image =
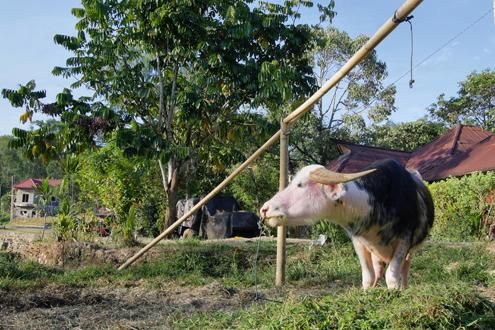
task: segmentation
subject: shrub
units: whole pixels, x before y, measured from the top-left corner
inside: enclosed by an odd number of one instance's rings
[[[239,201],[240,201],[244,209],[256,212],[261,207],[264,202],[268,200],[278,191],[279,181],[279,169],[278,160],[272,157],[267,157],[257,161],[253,166],[240,173],[232,183],[229,188],[229,192]]]
[[[435,222],[432,231],[432,237],[450,240],[465,240],[484,237],[486,233],[487,220],[495,206],[488,198],[489,194],[495,190],[495,173],[490,172],[488,173],[475,173],[458,178],[451,178],[430,184],[429,187],[432,194],[435,205]]]

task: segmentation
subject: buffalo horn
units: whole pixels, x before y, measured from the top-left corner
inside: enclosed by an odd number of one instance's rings
[[[360,172],[354,173],[339,173],[328,170],[324,168],[319,168],[310,172],[310,179],[315,182],[323,184],[335,184],[348,182],[359,178],[367,175],[377,170],[376,169],[372,169]]]

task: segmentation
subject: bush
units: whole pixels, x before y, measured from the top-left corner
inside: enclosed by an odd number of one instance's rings
[[[239,174],[232,183],[229,188],[229,192],[239,201],[244,209],[249,210],[253,212],[257,212],[264,202],[268,200],[278,191],[279,181],[279,167],[278,160],[270,156],[264,158],[259,160],[251,167]]]
[[[0,210],[0,224],[8,223],[10,220],[10,214],[4,212]]]
[[[435,206],[435,222],[432,231],[432,237],[450,240],[466,240],[485,237],[486,231],[490,216],[495,210],[495,205],[490,201],[488,197],[495,189],[495,173],[491,172],[487,173],[475,173],[458,178],[451,178],[430,184],[429,187],[432,194]]]

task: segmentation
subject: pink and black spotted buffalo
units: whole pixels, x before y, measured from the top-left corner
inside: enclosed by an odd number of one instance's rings
[[[411,258],[411,250],[424,240],[432,226],[434,217],[433,202],[429,191],[422,181],[418,172],[410,172],[394,160],[386,160],[373,163],[363,172],[346,174],[333,172],[320,165],[309,165],[300,170],[286,189],[278,193],[262,206],[260,213],[265,222],[271,226],[285,225],[292,226],[314,224],[320,219],[327,219],[341,226],[351,238],[362,269],[362,284],[365,289],[375,286],[383,274],[385,265],[388,264],[385,276],[387,287],[391,289],[406,288],[408,284],[408,274]]]

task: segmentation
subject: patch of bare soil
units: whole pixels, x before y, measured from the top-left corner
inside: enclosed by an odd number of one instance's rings
[[[230,288],[215,282],[199,287],[185,287],[172,283],[157,289],[150,288],[145,282],[136,281],[117,287],[103,286],[82,288],[54,285],[36,289],[22,290],[0,290],[0,329],[165,329],[172,328],[172,319],[177,317],[186,318],[193,312],[207,312],[237,310],[256,304],[263,304],[269,301],[280,302],[292,296],[320,296],[333,290],[328,287],[303,289],[286,286],[283,291],[274,289],[264,290]]]
[[[51,286],[34,290],[24,291],[0,291],[0,308],[2,316],[0,320],[0,328],[29,329],[68,329],[72,328],[93,329],[139,329],[170,328],[170,316],[176,313],[184,313],[184,317],[194,311],[208,311],[237,309],[252,303],[248,295],[233,289],[227,289],[217,283],[213,283],[206,286],[192,289],[188,288],[174,287],[159,289],[151,289],[139,286],[128,288],[103,287],[95,288],[77,288],[62,286]]]

